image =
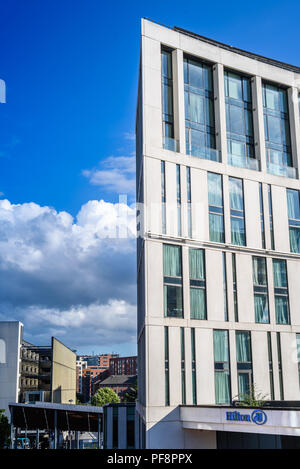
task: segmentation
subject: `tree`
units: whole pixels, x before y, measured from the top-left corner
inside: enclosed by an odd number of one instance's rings
[[[264,395],[259,392],[257,392],[256,387],[255,385],[251,385],[249,391],[236,397],[239,399],[235,401],[235,405],[249,407],[260,407],[264,406],[267,399],[267,395]]]
[[[124,397],[124,402],[136,402],[137,398],[137,392],[138,388],[137,383],[136,381],[129,389],[126,393]]]
[[[102,406],[106,404],[114,403],[118,403],[120,402],[120,398],[119,397],[111,388],[106,387],[104,388],[100,388],[94,395],[91,400],[91,404],[95,406]]]
[[[8,419],[4,414],[4,410],[0,408],[0,450],[9,446],[10,438],[10,427]]]

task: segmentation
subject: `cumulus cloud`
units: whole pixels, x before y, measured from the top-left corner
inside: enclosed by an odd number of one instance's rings
[[[94,200],[83,205],[75,219],[67,212],[58,212],[50,207],[42,207],[34,203],[12,204],[7,200],[0,200],[0,320],[14,319],[24,321],[25,329],[34,342],[48,343],[51,335],[55,335],[68,345],[75,348],[95,345],[100,347],[114,343],[126,343],[135,341],[136,281],[135,276],[135,208],[122,204],[115,204]]]
[[[83,170],[82,173],[89,181],[93,185],[101,187],[111,192],[131,194],[131,196],[135,194],[135,155],[129,156],[109,157],[101,161],[99,168],[94,168],[90,170]]]

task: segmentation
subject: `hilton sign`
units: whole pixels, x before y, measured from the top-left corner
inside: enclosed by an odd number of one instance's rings
[[[243,422],[254,423],[258,425],[262,425],[266,423],[267,421],[267,416],[265,412],[261,410],[254,410],[251,414],[249,413],[245,414],[238,411],[227,411],[226,414],[226,420],[228,421],[239,422]]]

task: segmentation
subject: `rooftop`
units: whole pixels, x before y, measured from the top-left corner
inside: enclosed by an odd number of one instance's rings
[[[206,37],[190,31],[184,29],[176,26],[172,27],[163,24],[149,18],[144,18],[149,21],[177,32],[202,41],[225,50],[231,51],[258,61],[281,68],[295,73],[300,74],[300,67],[283,62],[270,58],[265,57],[258,54],[243,50],[235,47]]]

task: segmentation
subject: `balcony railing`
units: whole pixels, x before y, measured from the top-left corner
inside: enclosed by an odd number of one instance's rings
[[[260,170],[259,162],[257,159],[244,156],[229,154],[228,155],[228,164],[237,167],[245,168],[258,171]]]
[[[178,152],[179,152],[179,141],[173,138],[168,137],[164,136],[163,139],[163,148],[171,151]]]
[[[220,152],[217,150],[212,148],[199,146],[198,145],[190,144],[192,145],[187,145],[187,146],[186,150],[189,155],[209,160],[217,162],[220,162]]]
[[[288,157],[286,153],[277,149],[267,148],[266,151],[267,167],[267,171],[272,174],[285,177],[292,178],[297,178],[297,169],[293,167],[288,165],[287,161]]]

